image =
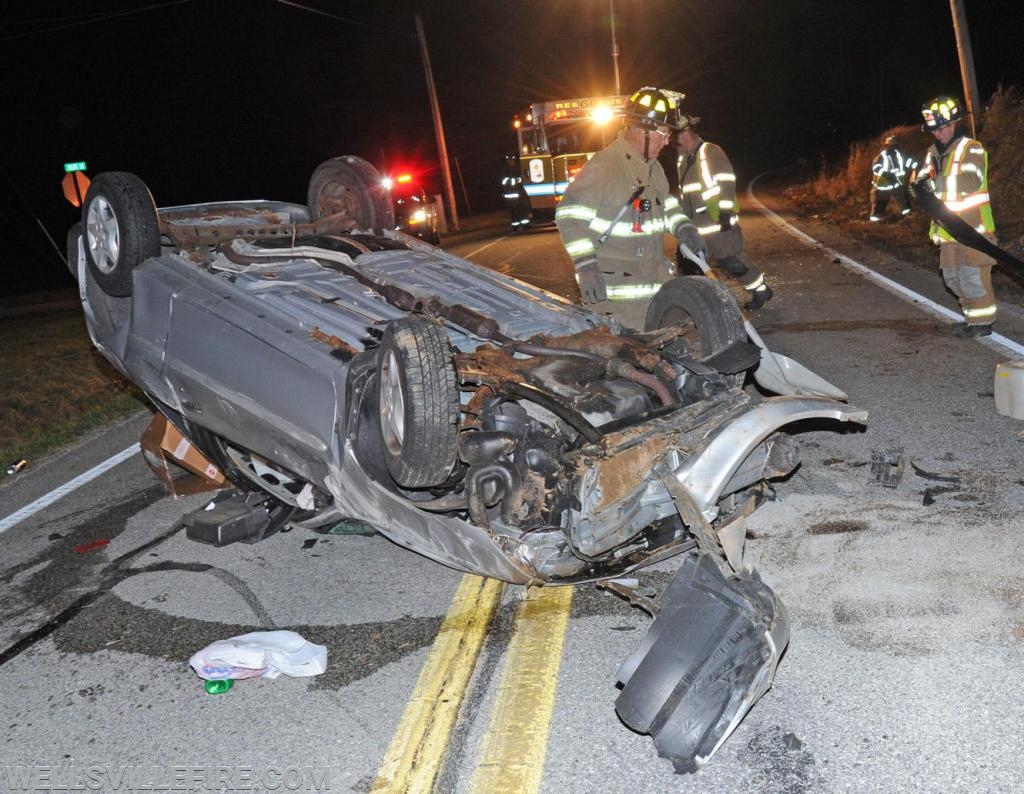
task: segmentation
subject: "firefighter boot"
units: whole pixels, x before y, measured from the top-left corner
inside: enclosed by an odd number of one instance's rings
[[[744,305],[744,309],[749,310],[755,310],[760,308],[766,304],[774,295],[773,291],[768,285],[763,285],[751,292],[750,299]]]
[[[953,333],[954,337],[962,339],[967,339],[990,335],[992,332],[992,325],[972,324],[964,322],[954,326]]]

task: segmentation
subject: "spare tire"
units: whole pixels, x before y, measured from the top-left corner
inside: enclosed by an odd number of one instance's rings
[[[395,223],[390,191],[384,186],[380,174],[369,162],[354,156],[342,156],[325,161],[318,166],[311,177],[307,192],[307,204],[311,220],[315,222],[323,218],[343,213],[352,219],[359,228],[381,234],[384,229],[394,229]]]
[[[99,174],[92,180],[82,207],[83,240],[87,264],[93,278],[104,292],[114,297],[126,297],[132,294],[132,272],[138,264],[160,253],[161,243],[158,215],[152,196],[143,181],[133,174],[124,172],[105,172]]]
[[[405,488],[424,488],[440,484],[448,478],[456,461],[456,445],[460,416],[458,385],[451,346],[444,329],[425,317],[411,316],[393,321],[386,327],[379,350],[377,373],[379,420],[385,463],[394,481]]]

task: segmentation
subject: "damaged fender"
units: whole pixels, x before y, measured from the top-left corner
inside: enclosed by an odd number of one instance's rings
[[[635,731],[651,735],[660,756],[672,760],[677,773],[695,772],[708,761],[771,684],[779,659],[789,640],[789,623],[785,608],[776,594],[753,572],[725,576],[711,554],[698,552],[687,555],[662,597],[660,612],[639,647],[622,664],[616,676],[623,688],[614,705],[621,720]]]

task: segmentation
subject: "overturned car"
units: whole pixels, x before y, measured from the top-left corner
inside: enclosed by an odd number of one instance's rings
[[[744,384],[745,374],[778,368],[779,359],[749,339],[743,318],[726,288],[704,276],[675,278],[653,299],[644,332],[627,331],[581,307],[394,231],[390,203],[373,166],[353,156],[323,162],[311,178],[306,205],[263,201],[209,203],[157,209],[145,184],[131,173],[105,172],[94,179],[67,242],[90,335],[97,348],[150,398],[157,411],[163,453],[224,491],[185,521],[189,538],[212,544],[259,541],[286,526],[314,528],[346,521],[363,522],[403,546],[454,568],[518,584],[563,585],[609,579],[683,553],[679,574],[656,602],[613,582],[609,585],[657,615],[646,639],[622,665],[616,709],[628,726],[650,735],[681,772],[696,769],[711,756],[770,683],[790,632],[783,605],[743,561],[744,519],[771,493],[767,480],[787,475],[798,464],[796,444],[781,428],[808,418],[863,423],[867,414],[846,404],[822,381],[783,357],[781,397],[766,397]]]

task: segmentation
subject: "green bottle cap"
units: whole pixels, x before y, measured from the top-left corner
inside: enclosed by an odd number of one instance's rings
[[[220,694],[225,693],[232,688],[234,682],[233,679],[224,679],[220,680],[206,680],[204,685],[205,691],[209,694]]]

